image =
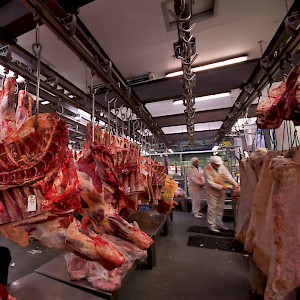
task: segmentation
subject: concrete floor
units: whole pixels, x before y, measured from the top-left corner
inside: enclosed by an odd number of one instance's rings
[[[187,232],[188,226],[199,225],[207,225],[205,218],[201,220],[194,218],[189,212],[174,211],[174,219],[170,223],[169,232],[169,236],[159,236],[156,241],[156,265],[152,270],[142,269],[136,270],[126,282],[118,293],[118,300],[151,300],[155,299],[160,300],[187,300],[191,299],[220,300],[245,300],[252,299],[250,293],[249,270],[248,257],[239,253],[227,252],[187,246],[188,236],[196,234]],[[28,247],[24,248],[15,245],[2,237],[0,237],[0,245],[9,247],[12,255],[12,261],[16,265],[9,270],[9,282],[14,281],[32,272],[37,268],[61,253],[59,250],[50,249],[46,249],[34,240]],[[33,254],[27,252],[32,249],[41,250],[41,253]],[[233,223],[226,223],[227,226],[233,227]]]

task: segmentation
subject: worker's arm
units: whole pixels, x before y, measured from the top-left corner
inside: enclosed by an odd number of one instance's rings
[[[226,181],[227,180],[230,183],[235,187],[239,187],[239,185],[234,179],[225,165],[223,165],[219,167],[222,168],[222,172],[221,170],[222,175]]]
[[[215,182],[214,179],[214,178],[212,174],[212,169],[211,171],[209,166],[207,167],[206,167],[204,171],[204,175],[206,180],[207,185],[212,187],[218,190],[223,190],[224,188],[224,186]]]
[[[188,172],[189,180],[192,182],[197,184],[204,187],[205,183],[202,178],[201,173],[199,173],[199,171],[195,168],[190,167],[189,174]]]

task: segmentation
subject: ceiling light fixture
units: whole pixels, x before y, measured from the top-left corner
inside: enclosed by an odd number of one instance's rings
[[[25,81],[25,79],[21,76],[19,75],[16,80],[17,83],[21,83]],[[0,75],[5,76],[5,70],[4,66],[0,65]],[[14,75],[14,74],[10,69],[9,72],[6,76],[13,77]]]
[[[78,109],[78,113],[83,117],[88,120],[91,120],[91,114],[90,114],[87,112],[79,108]]]
[[[218,68],[221,67],[238,63],[248,60],[248,56],[242,56],[238,57],[221,61],[205,65],[193,68],[192,69],[192,70],[194,73],[210,69]],[[169,73],[164,76],[168,78],[170,77],[174,77],[179,76],[183,74],[183,71],[178,71],[170,73]]]
[[[209,95],[198,97],[195,98],[195,102],[199,102],[201,101],[215,99],[220,98],[227,97],[231,95],[230,92],[226,92],[222,93]],[[183,104],[183,100],[178,100],[173,102],[174,105]]]
[[[46,101],[42,101],[41,104],[44,105],[50,104],[50,101],[44,100]]]
[[[211,151],[215,152],[216,151],[220,148],[218,145],[216,146],[214,146]]]

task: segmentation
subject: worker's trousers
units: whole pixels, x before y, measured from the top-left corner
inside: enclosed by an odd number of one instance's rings
[[[190,190],[189,194],[190,193],[192,204],[192,214],[196,214],[200,212],[203,207],[204,203],[202,202],[204,201],[203,199],[204,189],[199,187],[200,188],[195,188],[191,190]]]
[[[207,197],[208,211],[207,217],[208,223],[212,226],[210,227],[218,228],[218,227],[223,225],[222,218],[223,218],[223,214],[225,199],[225,191],[223,190],[218,190],[210,188],[207,188],[206,193],[207,193]]]

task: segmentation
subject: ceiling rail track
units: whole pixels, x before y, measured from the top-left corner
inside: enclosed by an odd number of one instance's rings
[[[107,85],[109,89],[115,92],[117,96],[121,98],[145,124],[157,138],[163,142],[167,143],[166,137],[161,129],[144,106],[138,97],[128,84],[121,74],[112,63],[92,35],[75,14],[66,19],[68,16],[55,0],[48,0],[44,1],[38,0],[20,0],[31,12],[37,13],[42,22],[76,55]]]
[[[262,91],[268,83],[273,83],[275,76],[279,71],[283,71],[287,64],[292,65],[293,57],[294,53],[298,50],[300,42],[300,1],[295,1],[281,24],[263,55],[261,59],[245,84],[241,92],[223,123],[216,138],[216,139],[219,144],[244,111],[245,113],[247,109],[256,98],[260,96]]]

